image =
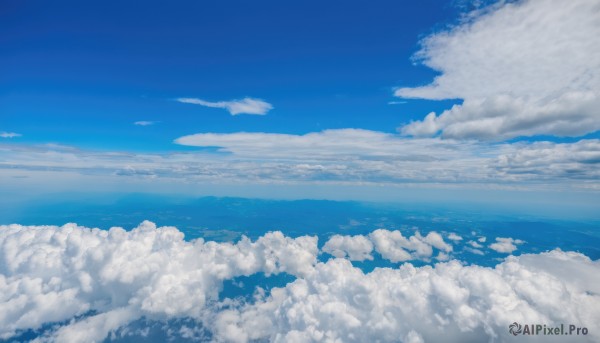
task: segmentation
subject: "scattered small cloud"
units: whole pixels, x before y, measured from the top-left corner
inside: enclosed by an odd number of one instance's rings
[[[135,124],[133,125],[142,126],[149,126],[154,125],[160,122],[156,121],[137,121],[133,123]]]
[[[524,243],[524,241],[518,239],[497,237],[499,238],[496,238],[496,242],[489,245],[489,248],[496,251],[496,252],[503,253],[511,253],[518,249],[516,245],[519,245]]]
[[[222,108],[227,110],[232,115],[244,114],[259,115],[264,115],[274,107],[271,104],[260,99],[256,99],[247,97],[239,100],[224,101],[212,102],[196,98],[178,98],[175,100],[182,103],[186,103],[215,108]]]
[[[463,239],[462,237],[453,232],[448,235],[448,239],[455,241],[459,241]]]
[[[373,243],[376,251],[381,254],[382,258],[386,259],[394,263],[412,260],[422,260],[427,261],[432,257],[434,247],[442,252],[448,253],[453,250],[452,246],[443,241],[443,237],[436,232],[430,232],[424,238],[418,231],[412,237],[406,237],[398,230],[391,231],[383,229],[378,229],[369,234],[369,238]]]
[[[480,244],[474,241],[470,241],[467,243],[473,247],[474,248],[476,248],[479,249],[484,247]]]
[[[12,132],[0,132],[0,137],[3,138],[14,138],[22,136],[21,134]]]
[[[350,236],[341,235],[337,234],[331,237],[323,246],[322,251],[338,258],[346,258],[352,261],[361,261],[374,259],[371,253],[374,249],[380,254],[382,258],[395,263],[414,260],[430,261],[433,254],[433,248],[438,249],[439,253],[435,258],[440,261],[444,261],[449,259],[449,253],[453,250],[452,246],[444,241],[441,235],[433,231],[424,236],[417,232],[413,236],[405,237],[399,230],[391,231],[383,229],[379,229],[366,236],[362,235]]]
[[[482,256],[486,254],[484,252],[480,250],[475,248],[465,247],[464,250],[473,254]]]
[[[405,104],[408,102],[406,101],[389,101],[388,104],[391,105],[396,105]]]

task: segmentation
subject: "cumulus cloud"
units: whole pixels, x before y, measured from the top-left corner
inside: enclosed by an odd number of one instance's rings
[[[133,123],[135,124],[133,125],[142,126],[148,126],[153,125],[159,122],[155,121],[137,121]]]
[[[274,107],[271,104],[260,99],[255,99],[247,97],[239,100],[225,101],[212,102],[196,98],[179,98],[175,100],[179,102],[199,105],[207,107],[226,109],[231,115],[245,114],[260,115],[264,115]]]
[[[373,245],[369,239],[362,235],[350,236],[334,235],[327,241],[322,249],[325,252],[339,258],[343,258],[347,256],[351,261],[356,261],[373,260],[371,253],[373,249]]]
[[[22,135],[17,133],[11,132],[0,132],[0,137],[3,138],[12,138],[19,137]]]
[[[472,240],[467,243],[474,248],[478,249],[483,248],[483,245],[480,244],[475,241],[472,241]]]
[[[600,129],[600,27],[600,7],[595,1],[579,0],[565,2],[558,0],[528,0],[515,2],[502,2],[470,14],[467,19],[451,29],[428,36],[422,42],[422,48],[415,56],[425,65],[442,73],[430,84],[422,87],[398,88],[395,95],[406,98],[441,99],[464,99],[463,103],[437,115],[432,112],[421,121],[413,122],[400,128],[403,134],[415,136],[431,136],[439,134],[448,138],[473,138],[487,140],[499,140],[522,136],[543,135],[578,136]]]
[[[459,235],[457,235],[457,234],[453,232],[448,235],[448,239],[452,240],[453,241],[461,241],[463,238]]]
[[[517,245],[522,244],[525,242],[523,241],[518,239],[497,237],[499,238],[496,238],[496,242],[489,245],[489,248],[496,251],[500,253],[510,253],[514,252],[517,248],[516,244]]]
[[[55,339],[66,342],[85,342],[101,340],[112,330],[144,316],[160,319],[172,317],[199,317],[208,304],[216,301],[223,280],[264,271],[267,275],[283,272],[298,276],[310,273],[313,269],[318,251],[316,237],[288,238],[279,232],[269,233],[252,242],[245,237],[236,244],[199,240],[184,242],[182,233],[173,227],[156,228],[153,223],[145,222],[130,232],[115,227],[107,231],[79,227],[75,225],[31,227],[16,225],[0,226],[0,305],[2,315],[0,319],[0,339],[7,339],[21,330],[40,328],[44,323],[67,321],[90,312],[97,313],[58,330]]]
[[[578,337],[578,341],[597,341],[600,337],[600,263],[577,253],[559,251],[508,258],[493,269],[453,261],[419,268],[407,263],[395,268],[379,268],[366,274],[343,257],[318,263],[317,238],[308,236],[289,238],[278,232],[268,233],[254,241],[244,238],[236,243],[218,243],[204,240],[184,241],[183,234],[173,227],[156,228],[153,223],[145,222],[130,232],[115,227],[107,231],[68,224],[61,227],[8,225],[0,227],[0,339],[16,338],[24,330],[35,330],[45,324],[54,323],[37,341],[70,342],[100,341],[138,319],[145,318],[165,323],[174,319],[186,319],[208,332],[210,341],[237,342],[264,340],[277,342],[332,341],[356,342],[373,341],[466,341],[509,340],[508,325],[513,322],[549,324],[571,323],[589,328],[589,335]],[[285,272],[295,277],[294,281],[267,291],[258,287],[252,299],[218,299],[224,281],[261,272],[268,275]],[[423,244],[431,244],[444,251],[451,250],[436,233],[407,240],[392,231],[379,230],[372,233],[381,242],[389,241],[388,250],[408,249],[428,253]],[[329,246],[365,246],[367,236],[342,237]],[[354,250],[359,257],[366,256],[368,248]],[[178,331],[195,331],[186,326]]]
[[[424,238],[418,231],[414,235],[408,238],[403,236],[401,232],[397,230],[393,231],[382,229],[378,229],[371,233],[369,236],[375,247],[375,249],[384,259],[388,259],[392,262],[400,262],[418,259],[427,260],[433,255],[433,248],[439,249],[443,252],[449,252],[453,250],[451,246],[443,241],[443,238],[437,232],[430,232]],[[439,259],[444,259],[442,254]]]
[[[357,261],[372,260],[374,256],[370,255],[374,248],[380,254],[382,258],[395,262],[402,262],[412,260],[419,260],[430,261],[434,248],[439,250],[438,254],[435,258],[440,261],[449,259],[448,253],[453,250],[452,246],[444,241],[441,235],[436,232],[430,232],[424,238],[418,231],[412,237],[404,237],[400,231],[391,231],[383,229],[379,229],[366,236],[361,235],[349,236],[335,234],[323,246],[322,251],[338,258],[347,258],[352,261]]]
[[[244,342],[263,339],[275,342],[310,342],[314,341],[367,342],[396,342],[400,340],[415,342],[475,342],[488,341],[509,342],[515,339],[508,331],[508,325],[515,321],[523,323],[547,323],[552,326],[571,322],[588,328],[590,335],[574,337],[572,341],[593,341],[599,338],[600,301],[598,281],[600,265],[579,254],[554,251],[548,253],[511,257],[494,268],[486,268],[474,265],[465,266],[456,261],[418,268],[406,263],[397,269],[379,268],[366,274],[343,259],[334,259],[316,265],[315,272],[282,288],[273,289],[269,296],[252,304],[216,315],[216,336],[226,341]],[[530,337],[535,341],[547,341],[547,337]]]

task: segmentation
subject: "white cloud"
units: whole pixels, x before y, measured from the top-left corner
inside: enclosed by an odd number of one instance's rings
[[[434,247],[444,252],[448,252],[452,251],[452,247],[443,241],[443,239],[437,232],[431,232],[425,237],[421,236],[419,232],[408,238],[403,236],[401,232],[397,230],[393,231],[379,229],[372,232],[369,236],[375,247],[375,250],[385,259],[395,262],[401,262],[418,259],[425,260],[429,260],[433,253],[433,247]]]
[[[378,268],[367,275],[344,259],[334,259],[317,264],[315,272],[282,288],[273,289],[269,296],[252,304],[217,315],[215,324],[217,337],[232,341],[267,340],[275,342],[337,341],[342,342],[396,342],[400,339],[417,342],[480,342],[485,341],[512,342],[515,338],[508,331],[508,325],[513,322],[555,325],[562,323],[574,323],[588,328],[590,335],[575,337],[574,341],[598,341],[600,327],[599,264],[579,254],[555,251],[548,253],[510,257],[494,269],[477,266],[465,266],[456,261],[438,264],[434,267],[417,268],[405,263],[397,269]],[[548,337],[528,337],[528,341],[547,341]]]
[[[510,253],[514,252],[517,248],[516,244],[517,245],[525,243],[522,240],[510,238],[504,238],[498,237],[497,239],[496,237],[496,242],[489,245],[489,248],[496,251],[500,253]]]
[[[441,235],[436,232],[429,232],[423,239],[423,241],[440,250],[445,252],[449,252],[453,250],[452,246],[446,243],[443,239]],[[420,234],[418,232],[414,235],[418,238],[419,238]]]
[[[440,251],[436,257],[434,258],[438,261],[448,261],[450,259],[450,255],[446,253]]]
[[[546,142],[538,142],[522,145],[516,144],[511,152],[499,155],[494,164],[499,171],[506,171],[511,174],[515,175],[519,174],[523,177],[536,175],[534,177],[538,179],[546,178],[551,179],[558,178],[560,174],[564,177],[577,177],[582,174],[594,175],[596,179],[600,178],[600,170],[597,165],[600,163],[600,141],[596,140],[583,140],[570,144],[558,144]]]
[[[135,124],[133,125],[142,126],[148,126],[153,125],[159,122],[155,121],[137,121],[133,123]]]
[[[448,235],[448,239],[452,240],[453,241],[459,241],[463,240],[463,238],[455,233],[453,232]]]
[[[70,147],[44,145],[36,146],[13,144],[0,146],[0,174],[26,172],[33,175],[44,172],[77,173],[84,175],[106,175],[115,178],[166,180],[178,180],[189,183],[207,182],[296,183],[319,183],[361,185],[370,184],[382,185],[416,183],[423,185],[441,183],[446,185],[479,184],[487,188],[500,187],[543,188],[555,190],[573,188],[600,189],[600,170],[595,166],[600,159],[600,139],[582,140],[574,143],[528,142],[493,144],[435,138],[410,139],[394,134],[358,129],[341,129],[310,133],[302,135],[263,133],[233,133],[229,134],[203,133],[177,138],[176,143],[190,146],[217,147],[217,151],[201,150],[194,152],[147,153],[109,152],[88,151]]]
[[[350,260],[356,261],[373,260],[371,253],[373,249],[373,245],[367,237],[361,235],[351,236],[334,235],[326,242],[322,249],[325,252],[339,258],[343,258],[347,256]]]
[[[439,154],[456,157],[458,155],[452,155],[460,145],[467,147],[470,143],[447,142],[434,139],[410,140],[388,133],[359,129],[334,129],[317,132],[312,132],[300,135],[290,134],[237,132],[228,134],[214,133],[200,133],[176,138],[175,143],[183,145],[200,147],[211,146],[223,147],[225,151],[231,152],[241,157],[286,158],[307,160],[312,159],[323,160],[342,155],[344,159],[353,157],[357,159],[364,156],[370,159],[379,158],[379,159],[404,158],[405,160],[420,161],[431,159],[430,154],[434,154],[433,159],[437,159]]]
[[[397,341],[399,337],[414,341],[509,341],[508,324],[513,322],[550,324],[571,323],[589,328],[589,335],[577,337],[580,342],[597,341],[600,337],[600,263],[577,253],[557,251],[535,255],[512,256],[493,269],[474,265],[466,266],[456,261],[421,267],[404,264],[396,268],[378,268],[366,274],[345,259],[335,258],[323,263],[317,261],[317,238],[306,236],[292,239],[278,232],[266,234],[254,241],[244,238],[235,244],[198,240],[185,242],[182,233],[172,227],[156,228],[151,222],[145,222],[130,232],[117,228],[106,231],[68,224],[62,227],[6,225],[0,227],[0,338],[9,340],[19,330],[35,329],[49,322],[65,323],[49,327],[40,341],[67,342],[101,341],[115,330],[143,317],[160,322],[188,317],[210,332],[213,340],[229,342],[255,340],[282,342],[307,341]],[[246,301],[229,299],[219,300],[218,294],[224,280],[260,272],[268,274],[287,272],[297,278],[282,288],[274,288],[268,293],[258,287],[254,298]],[[422,244],[431,243],[448,250],[435,234],[404,239],[394,232],[379,230],[372,233],[393,245],[398,243],[426,252]]]
[[[475,248],[465,247],[464,250],[471,253],[482,256],[486,254],[484,252],[480,250]]]
[[[424,238],[418,231],[411,237],[404,237],[400,231],[391,231],[383,229],[379,229],[366,236],[361,235],[349,236],[335,234],[323,246],[322,251],[338,258],[347,258],[352,261],[373,260],[372,252],[374,247],[377,252],[381,254],[382,258],[395,262],[402,262],[412,260],[417,260],[430,261],[433,253],[433,248],[439,249],[439,253],[435,258],[441,261],[447,260],[449,257],[448,253],[453,250],[452,246],[444,241],[441,235],[436,232],[429,232]]]
[[[179,98],[175,100],[179,102],[199,105],[208,107],[225,109],[232,115],[245,114],[260,115],[264,115],[274,107],[270,104],[260,99],[255,99],[247,97],[239,100],[212,102],[194,98]]]
[[[478,249],[483,248],[483,245],[480,244],[475,241],[469,241],[468,244],[472,246],[474,248]]]
[[[294,239],[283,236],[280,232],[268,233],[254,242],[244,238],[235,244],[198,240],[185,243],[182,233],[172,227],[157,228],[153,223],[145,222],[129,233],[119,227],[106,231],[85,228],[70,224],[60,227],[51,226],[31,227],[16,225],[0,226],[0,310],[0,339],[10,338],[19,330],[39,328],[44,323],[66,321],[94,310],[96,314],[60,329],[56,336],[66,342],[101,340],[109,331],[144,316],[160,319],[185,316],[199,317],[207,305],[216,300],[223,281],[237,276],[254,274],[261,271],[270,274],[284,272],[297,276],[312,272],[318,250],[316,237],[301,237]]]
[[[239,133],[225,134],[203,133],[180,137],[174,141],[181,145],[204,147],[219,147],[237,157],[268,159],[301,160],[307,163],[295,166],[296,171],[309,174],[325,171],[332,175],[343,174],[348,176],[367,168],[372,176],[383,175],[399,179],[432,179],[451,181],[475,180],[489,177],[492,173],[510,180],[537,178],[567,178],[576,174],[578,178],[598,179],[600,173],[594,164],[600,157],[600,140],[583,140],[573,143],[538,142],[488,145],[471,141],[465,142],[437,139],[406,139],[389,133],[356,129],[338,129],[299,135],[263,133]],[[497,174],[490,170],[496,168]]]
[[[432,136],[439,133],[446,138],[473,138],[487,140],[499,140],[522,136],[542,135],[577,136],[600,130],[600,25],[597,19],[600,15],[600,8],[595,1],[575,0],[567,2],[556,0],[530,0],[515,2],[501,2],[486,10],[472,13],[467,20],[450,30],[434,34],[422,40],[422,48],[416,55],[425,65],[441,73],[431,84],[421,87],[396,89],[395,95],[405,98],[446,99],[457,98],[465,101],[438,115],[431,113],[422,121],[413,122],[399,129],[403,134],[415,136]]]
[[[0,138],[14,138],[22,136],[22,135],[17,133],[11,132],[0,132]]]

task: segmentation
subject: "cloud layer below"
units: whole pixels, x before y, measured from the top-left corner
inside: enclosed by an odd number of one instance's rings
[[[440,99],[464,99],[463,103],[437,115],[432,112],[421,121],[413,122],[400,128],[401,133],[413,136],[433,136],[439,134],[448,138],[473,138],[485,140],[501,140],[521,136],[543,135],[576,136],[600,130],[600,21],[600,7],[596,1],[576,0],[567,2],[556,0],[530,0],[514,2],[503,2],[470,14],[464,22],[454,28],[428,36],[422,42],[422,48],[415,56],[425,65],[441,73],[431,84],[419,87],[397,89],[395,95],[404,98]]]
[[[162,322],[179,319],[192,320],[193,326],[207,332],[211,340],[225,342],[246,342],[250,340],[266,340],[278,342],[341,341],[347,342],[388,341],[422,342],[427,341],[509,341],[508,325],[513,322],[555,325],[562,323],[588,327],[589,335],[576,337],[578,342],[597,341],[600,337],[600,264],[578,253],[558,251],[509,257],[494,268],[466,265],[454,260],[430,266],[416,267],[407,263],[395,268],[379,268],[366,274],[344,257],[320,261],[317,237],[308,236],[289,238],[278,232],[268,233],[254,241],[244,238],[234,244],[200,240],[184,241],[183,234],[173,227],[156,228],[153,223],[145,222],[130,232],[117,228],[106,231],[73,225],[32,227],[16,225],[0,226],[0,338],[7,339],[29,329],[35,330],[50,322],[61,323],[46,330],[39,341],[76,342],[98,341],[141,318]],[[382,256],[400,261],[398,249],[405,248],[427,256],[431,247],[447,253],[453,249],[437,232],[405,238],[398,232],[378,230],[367,236],[333,236],[323,248],[335,255],[361,260],[368,257],[374,247]],[[219,299],[219,293],[224,281],[257,273],[273,274],[287,273],[296,278],[287,285],[267,291],[256,287],[253,299]]]

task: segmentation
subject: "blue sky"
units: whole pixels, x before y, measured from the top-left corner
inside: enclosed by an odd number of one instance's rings
[[[304,2],[295,4],[272,1],[251,4],[241,1],[204,2],[186,1],[176,5],[157,2],[111,4],[73,2],[58,5],[41,2],[8,3],[0,28],[5,32],[3,44],[2,130],[22,133],[21,142],[53,142],[102,149],[172,150],[172,139],[186,134],[204,131],[217,132],[256,131],[265,132],[303,133],[330,128],[356,127],[391,132],[401,123],[418,118],[431,109],[441,109],[448,104],[425,101],[411,101],[401,105],[387,105],[393,98],[392,87],[424,84],[436,73],[426,68],[413,65],[410,58],[418,46],[418,38],[444,23],[454,21],[457,9],[444,1],[432,1],[416,4],[385,1],[374,7],[363,1]],[[264,99],[275,106],[267,117],[231,116],[221,110],[185,105],[171,100],[180,97],[195,97],[213,101],[237,99],[247,96]],[[159,121],[154,127],[131,127],[134,121]]]
[[[2,34],[0,101],[0,161],[3,189],[16,197],[45,192],[139,191],[270,197],[368,198],[394,198],[439,192],[431,200],[470,195],[475,201],[494,191],[513,192],[518,199],[561,198],[563,193],[584,203],[599,197],[600,109],[600,31],[590,4],[560,7],[544,1],[499,2],[463,1],[380,2],[340,1],[294,3],[271,1],[249,3],[241,1],[116,3],[11,1],[3,4],[0,23]]]

